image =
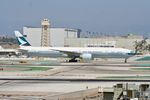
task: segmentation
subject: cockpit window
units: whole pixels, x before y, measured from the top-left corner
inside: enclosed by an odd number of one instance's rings
[[[131,52],[127,54],[129,55],[135,55],[136,54],[135,51],[131,51]]]

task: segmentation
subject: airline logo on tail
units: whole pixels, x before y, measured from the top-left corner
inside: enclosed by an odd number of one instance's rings
[[[22,34],[18,31],[14,31],[15,33],[16,39],[17,37],[17,42],[18,42],[20,46],[32,46],[30,44]]]

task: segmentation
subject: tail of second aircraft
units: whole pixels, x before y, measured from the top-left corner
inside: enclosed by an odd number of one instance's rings
[[[17,41],[19,44],[19,46],[32,46],[30,44],[22,34],[18,31],[14,31],[15,33],[16,39],[17,37]]]

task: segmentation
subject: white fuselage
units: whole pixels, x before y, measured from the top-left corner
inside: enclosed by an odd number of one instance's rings
[[[132,51],[127,49],[121,48],[112,48],[108,47],[110,48],[102,47],[38,47],[27,46],[23,46],[19,49],[26,52],[29,56],[35,56],[52,57],[70,57],[67,55],[73,55],[77,57],[80,57],[81,54],[91,54],[92,56],[92,58],[127,58],[131,56]]]

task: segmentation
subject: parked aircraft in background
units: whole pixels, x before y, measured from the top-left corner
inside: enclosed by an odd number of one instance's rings
[[[6,57],[4,56],[8,57],[15,56],[19,56],[19,52],[17,50],[13,49],[4,49],[4,48],[0,46],[0,56],[4,57],[2,56]]]
[[[70,58],[69,62],[75,62],[77,61],[76,57],[77,58],[83,59],[83,61],[89,61],[95,58],[125,58],[125,62],[127,62],[127,59],[136,54],[131,50],[122,48],[106,47],[32,47],[30,44],[22,34],[18,31],[14,31],[18,42],[20,46],[19,51],[20,51],[27,54],[28,56],[32,56],[47,57],[66,57]]]

